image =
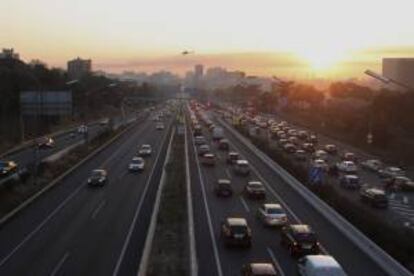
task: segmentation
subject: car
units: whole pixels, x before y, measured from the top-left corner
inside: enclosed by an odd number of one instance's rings
[[[202,134],[202,129],[200,125],[196,124],[194,127],[193,133],[195,137],[197,136],[201,136]]]
[[[36,144],[37,142],[37,147],[40,149],[45,149],[54,147],[55,143],[53,139],[53,138],[44,136],[46,137],[42,137],[38,139],[37,138]]]
[[[86,134],[88,131],[88,127],[85,125],[81,125],[77,128],[77,132],[80,134]]]
[[[328,157],[328,155],[326,151],[322,150],[318,150],[314,152],[313,157],[315,159],[321,159],[327,161]]]
[[[214,154],[212,153],[206,153],[202,156],[201,163],[204,165],[210,166],[214,166],[216,161],[216,158]]]
[[[292,224],[286,226],[282,228],[281,233],[281,237],[280,241],[281,245],[289,250],[291,256],[296,257],[305,255],[320,254],[320,246],[315,233],[309,225],[301,224]]]
[[[152,149],[151,145],[147,144],[142,144],[138,152],[138,155],[143,157],[148,156],[150,156],[152,153]]]
[[[228,140],[226,139],[221,139],[219,142],[218,147],[221,151],[222,150],[226,151],[230,149],[230,145]]]
[[[252,237],[252,232],[245,218],[233,217],[227,217],[221,225],[221,236],[226,246],[236,246],[251,247]]]
[[[156,125],[156,129],[159,130],[163,130],[164,128],[164,124],[162,123],[157,123]]]
[[[143,171],[145,166],[145,162],[143,158],[141,157],[133,157],[128,167],[128,170],[132,172]]]
[[[288,221],[287,215],[280,204],[279,204],[265,203],[267,204],[263,204],[258,208],[257,212],[257,216],[260,221],[266,226],[285,226]]]
[[[196,145],[201,145],[206,144],[206,140],[204,136],[196,136],[194,139],[195,146]]]
[[[326,152],[333,155],[337,154],[338,150],[336,146],[337,145],[331,144],[326,144],[324,148]]]
[[[288,139],[288,141],[292,144],[296,145],[300,144],[299,141],[299,139],[295,136],[290,136]]]
[[[342,187],[348,189],[356,189],[360,188],[360,180],[358,176],[356,175],[350,174],[346,174],[341,176],[340,175],[339,182],[341,186]]]
[[[99,125],[103,126],[107,126],[109,123],[109,118],[105,118],[99,121]]]
[[[283,145],[283,150],[287,153],[295,153],[296,151],[296,146],[294,144],[290,143],[287,143]]]
[[[241,275],[244,276],[276,276],[278,275],[274,266],[272,263],[250,263],[243,266],[242,269]]]
[[[325,171],[328,171],[329,169],[329,167],[326,161],[322,159],[316,159],[312,161],[312,165],[310,165],[314,168],[321,168]]]
[[[355,154],[351,152],[345,152],[342,156],[342,160],[344,161],[348,161],[357,162],[357,158]]]
[[[14,161],[4,160],[0,160],[0,176],[5,176],[17,171],[18,167],[16,163]]]
[[[369,185],[364,185],[360,190],[360,195],[361,201],[365,202],[376,208],[380,208],[384,209],[388,207],[388,199],[384,190],[377,188],[367,186]]]
[[[404,176],[405,174],[405,173],[401,168],[397,167],[390,166],[392,167],[387,167],[378,171],[380,177],[385,178],[392,178],[398,176]]]
[[[235,162],[234,170],[236,174],[246,176],[250,174],[250,169],[249,164],[247,160],[240,160],[240,159]]]
[[[302,148],[304,150],[309,153],[313,153],[315,151],[315,147],[313,143],[303,143]]]
[[[307,140],[309,136],[308,132],[306,131],[302,131],[304,130],[298,132],[298,137],[302,140]]]
[[[318,139],[316,135],[317,134],[311,134],[310,136],[309,134],[308,141],[313,144],[317,144],[318,143]]]
[[[357,167],[353,161],[343,161],[336,164],[338,171],[349,174],[355,174],[357,171]]]
[[[414,191],[414,181],[413,181],[409,178],[405,176],[397,176],[395,177],[386,179],[384,182],[387,189],[397,190],[406,191]]]
[[[219,197],[231,197],[233,193],[233,189],[231,185],[231,181],[228,179],[219,179],[216,183],[214,189],[214,193]]]
[[[295,153],[294,154],[294,158],[298,161],[306,161],[307,157],[307,155],[305,151],[300,149],[297,149]]]
[[[347,275],[343,269],[340,265],[332,256],[326,255],[309,255],[303,257],[298,260],[298,271],[299,275],[306,276],[345,276]]]
[[[281,147],[282,147],[290,142],[289,141],[288,139],[283,139],[285,138],[281,139],[278,141],[278,145]]]
[[[250,181],[245,185],[244,190],[245,194],[248,198],[253,199],[262,199],[262,200],[266,198],[266,192],[263,184],[259,181]]]
[[[203,155],[210,152],[210,147],[208,145],[202,144],[204,145],[200,145],[198,148],[198,155],[201,156],[205,156]]]
[[[361,167],[365,169],[370,171],[377,172],[383,168],[383,164],[380,160],[374,159],[368,159],[370,160],[366,160],[360,163]]]
[[[240,157],[238,153],[233,151],[232,151],[230,152],[229,152],[227,156],[226,161],[229,164],[235,164],[237,160],[239,160]]]
[[[103,169],[96,169],[92,171],[90,177],[89,176],[87,183],[88,181],[89,186],[103,186],[106,184],[107,180],[107,171]]]

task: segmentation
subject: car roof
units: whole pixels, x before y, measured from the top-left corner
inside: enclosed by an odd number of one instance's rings
[[[91,172],[96,173],[106,173],[106,170],[102,169],[95,169]]]
[[[310,226],[309,225],[301,224],[296,224],[294,225],[290,225],[291,230],[295,233],[313,233],[313,232]]]
[[[267,209],[273,208],[276,209],[282,209],[282,206],[279,204],[265,203],[267,204],[263,204],[263,207]]]
[[[351,179],[358,179],[360,178],[356,175],[352,175],[348,174],[343,176],[346,178]]]
[[[267,275],[276,275],[276,272],[274,267],[273,264],[269,263],[251,263],[250,266],[253,274],[257,274],[262,275],[260,274]]]
[[[228,179],[218,179],[217,183],[222,184],[229,184],[232,182]]]
[[[145,160],[141,157],[136,157],[136,156],[131,159],[134,161],[142,161]]]
[[[308,259],[306,260],[311,263],[313,267],[319,268],[336,267],[340,267],[339,263],[331,256],[327,255],[309,255],[304,258]]]
[[[367,191],[369,191],[371,193],[378,195],[385,195],[385,191],[381,189],[377,188],[368,188]]]
[[[242,218],[228,218],[226,219],[228,224],[234,226],[247,226],[247,222],[246,219]]]
[[[212,153],[207,153],[203,155],[205,156],[203,157],[206,157],[210,158],[216,156]]]
[[[249,180],[248,185],[259,185],[263,186],[262,182],[258,181],[250,181]]]
[[[248,161],[246,160],[237,160],[237,164],[248,164]]]

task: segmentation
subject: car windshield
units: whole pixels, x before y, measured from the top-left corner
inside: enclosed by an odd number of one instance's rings
[[[93,179],[94,178],[98,178],[102,176],[103,176],[103,172],[99,171],[93,171],[92,174]]]
[[[240,234],[238,233],[243,233],[243,234],[247,231],[247,227],[243,225],[234,225],[230,226],[233,233]]]
[[[280,208],[268,208],[267,211],[268,214],[284,214],[283,210]]]
[[[141,164],[142,162],[142,160],[140,159],[133,159],[132,162],[134,164]]]

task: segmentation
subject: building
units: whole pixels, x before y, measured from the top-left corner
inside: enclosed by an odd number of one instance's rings
[[[1,53],[0,54],[0,59],[12,59],[19,60],[19,54],[15,53],[13,48],[7,49],[8,48],[3,48]]]
[[[382,74],[386,77],[408,86],[414,88],[414,58],[384,58],[382,62]]]
[[[194,84],[195,88],[201,88],[202,86],[204,69],[203,65],[199,64],[196,64],[194,68]]]
[[[86,60],[80,59],[79,57],[73,60],[69,61],[68,60],[67,67],[68,75],[69,79],[73,80],[75,79],[79,79],[88,74],[91,73],[92,67],[92,62],[90,59]]]

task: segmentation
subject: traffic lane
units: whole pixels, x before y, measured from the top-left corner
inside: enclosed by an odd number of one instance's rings
[[[15,161],[20,167],[24,167],[34,163],[37,158],[38,162],[47,157],[67,147],[83,140],[84,139],[83,135],[78,134],[74,137],[71,137],[69,133],[64,134],[58,137],[54,138],[55,144],[52,148],[40,149],[36,150],[36,146],[31,146],[22,150],[18,152],[5,157],[6,158]],[[89,134],[89,140],[96,136],[99,132],[103,130],[103,126],[96,125],[89,128],[90,133]]]
[[[210,231],[207,211],[204,205],[204,200],[202,188],[196,160],[196,154],[193,144],[193,134],[188,124],[187,125],[187,136],[188,160],[190,168],[190,178],[192,198],[197,200],[193,200],[193,212],[196,254],[198,261],[198,275],[213,276],[218,275],[217,264],[215,258],[215,253]]]
[[[221,222],[228,216],[240,215],[246,219],[252,231],[252,248],[248,250],[229,250],[221,241],[220,254],[222,260],[224,275],[237,275],[244,264],[251,262],[272,262],[282,275],[291,275],[296,273],[296,261],[289,255],[287,250],[281,247],[280,242],[280,228],[265,227],[261,221],[257,219],[256,213],[261,204],[266,203],[278,203],[277,198],[266,189],[266,200],[252,200],[247,198],[244,192],[244,188],[248,181],[261,181],[261,176],[252,171],[249,175],[245,177],[236,175],[233,170],[232,166],[226,163],[226,159],[227,151],[218,151],[216,146],[212,146],[219,158],[217,165],[214,169],[216,173],[211,173],[211,168],[207,167],[202,171],[206,178],[206,183],[210,183],[209,200],[216,228],[220,230]],[[215,196],[213,190],[214,184],[218,178],[230,178],[234,191],[232,198],[226,199],[219,198]],[[295,218],[286,210],[285,210],[290,222],[294,222]]]
[[[137,199],[142,192],[143,183],[148,176],[147,171],[139,178],[125,174],[128,164],[134,154],[131,148],[136,149],[136,144],[134,140],[120,152],[106,165],[110,176],[109,185],[98,191],[87,187],[81,191],[79,195],[64,208],[55,221],[51,221],[46,230],[41,233],[45,237],[38,237],[40,246],[36,244],[31,248],[24,247],[24,254],[28,257],[19,257],[18,260],[30,265],[32,272],[39,268],[39,274],[47,273],[47,269],[52,272],[53,261],[59,262],[53,258],[70,255],[65,262],[74,262],[73,265],[65,265],[65,269],[69,269],[69,275],[90,275],[82,272],[86,270],[95,275],[104,275],[109,274],[116,259],[112,259],[112,252],[118,252],[117,247],[125,234],[129,219],[133,214],[133,208],[136,204]],[[99,228],[95,224],[98,213],[106,224]],[[149,140],[154,141],[154,137],[147,132],[143,135],[148,137],[142,142],[146,144]],[[33,260],[32,256],[39,256],[43,252],[42,258],[38,260]],[[112,216],[107,217],[104,210],[110,210]],[[20,275],[20,273],[12,270],[13,274]],[[68,217],[70,222],[69,227],[66,223]],[[118,219],[121,213],[122,220]],[[21,275],[25,274],[24,269]],[[152,163],[147,165],[151,167]]]
[[[252,152],[248,149],[235,137],[226,130],[226,135],[240,152],[250,160],[250,164],[258,170],[264,179],[266,179],[271,186],[277,193],[289,206],[289,207],[301,221],[311,225],[318,235],[321,242],[330,254],[332,254],[342,265],[349,275],[386,275],[377,264],[372,261],[368,256],[355,245],[332,224],[328,221],[320,214],[288,185],[281,177],[265,164]]]
[[[0,261],[4,257],[37,226],[41,224],[43,220],[49,216],[69,195],[79,188],[93,169],[97,168],[102,164],[102,160],[108,160],[113,157],[120,148],[130,139],[138,138],[141,134],[146,132],[152,124],[148,122],[143,122],[135,125],[128,130],[118,139],[95,156],[87,161],[59,183],[51,189],[31,203],[30,207],[24,209],[16,216],[1,227],[0,232],[0,242],[2,245],[0,248]],[[72,181],[72,179],[77,179],[77,181]]]

